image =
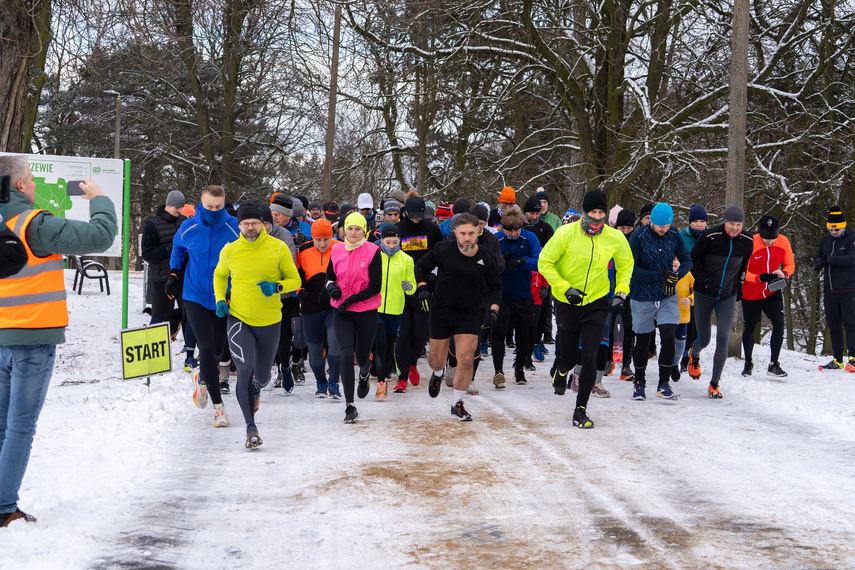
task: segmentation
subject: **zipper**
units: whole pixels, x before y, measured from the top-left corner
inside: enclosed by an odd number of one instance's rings
[[[589,260],[589,266],[586,273],[586,278],[584,287],[582,292],[588,293],[586,292],[590,271],[592,266],[594,253],[595,244],[594,243],[593,236],[588,236],[591,241],[591,245],[592,247],[591,252],[591,256]]]
[[[829,289],[830,291],[834,291],[833,284],[831,277],[831,268],[830,263],[827,267],[827,271],[829,284]],[[835,249],[836,245],[836,239],[835,241],[833,237],[831,254],[829,257],[833,257]]]
[[[728,234],[729,240],[730,238],[729,252],[725,262],[724,267],[722,271],[722,276],[720,285],[719,289],[719,293],[717,299],[721,299],[722,289],[726,275],[727,268],[730,258],[732,254],[733,239]]]
[[[387,260],[387,264],[386,281],[385,288],[387,295],[384,295],[383,302],[383,313],[386,313],[387,299],[389,292],[388,284],[389,282],[389,276],[391,272],[391,262],[392,258],[387,255],[388,262]],[[383,255],[382,251],[380,255]]]
[[[767,253],[766,261],[766,265],[767,273],[771,273],[770,268],[770,260],[771,254],[770,250],[768,246],[766,246],[766,255]],[[763,293],[763,297],[766,298],[767,297],[768,289],[768,283],[765,283],[765,285]]]

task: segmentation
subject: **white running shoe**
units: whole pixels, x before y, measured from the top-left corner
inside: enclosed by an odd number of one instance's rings
[[[213,424],[214,427],[226,427],[230,425],[230,423],[223,404],[214,404],[215,418]]]
[[[199,374],[198,372],[193,376],[194,380],[194,387],[193,400],[196,406],[201,409],[206,408],[208,399],[207,394],[207,387],[200,382]]]

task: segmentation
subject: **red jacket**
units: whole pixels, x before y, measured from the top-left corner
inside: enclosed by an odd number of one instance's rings
[[[754,234],[753,251],[748,262],[743,290],[743,299],[752,300],[759,300],[769,296],[773,293],[768,291],[768,284],[759,281],[759,276],[764,273],[771,273],[780,268],[788,278],[792,275],[795,269],[794,259],[790,243],[787,238],[780,234],[771,247],[767,247],[761,240],[760,234]]]

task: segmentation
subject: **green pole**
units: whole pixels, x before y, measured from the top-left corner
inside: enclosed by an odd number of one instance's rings
[[[123,204],[123,245],[122,249],[123,271],[122,325],[122,329],[128,329],[128,287],[129,275],[130,213],[130,161],[124,160],[124,181]]]

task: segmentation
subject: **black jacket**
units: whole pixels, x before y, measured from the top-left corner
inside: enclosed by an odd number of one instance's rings
[[[12,231],[7,228],[0,217],[0,278],[4,278],[12,276],[16,274],[27,264],[28,256],[26,249],[22,242]]]
[[[403,218],[397,225],[400,234],[401,246],[402,251],[411,256],[416,264],[430,250],[438,243],[444,241],[442,233],[437,225],[430,220],[422,219],[419,223],[415,223],[408,218]]]
[[[479,247],[494,254],[500,273],[503,273],[505,269],[505,260],[502,254],[501,245],[496,235],[485,228],[479,235],[477,239],[477,243]],[[491,302],[491,297],[492,293],[485,279],[482,283],[481,294],[481,309],[489,309]],[[448,236],[447,241],[456,241],[456,236],[452,233]]]
[[[823,270],[824,286],[824,292],[835,292],[855,290],[855,243],[855,232],[847,227],[842,236],[836,239],[830,234],[826,234],[821,241],[814,260],[816,271]]]
[[[147,221],[143,229],[141,252],[143,259],[149,263],[149,278],[151,283],[162,283],[167,281],[171,272],[170,261],[174,236],[186,217],[180,214],[176,217],[166,212],[164,206],[160,206],[154,216]]]
[[[538,219],[536,223],[524,226],[523,228],[533,233],[538,239],[542,249],[554,234],[554,229],[548,224],[539,219]]]
[[[692,270],[695,280],[694,291],[705,296],[718,299],[730,297],[740,290],[749,259],[753,251],[753,234],[744,230],[738,235],[732,238],[724,231],[724,224],[706,229],[701,235],[691,251]]]

